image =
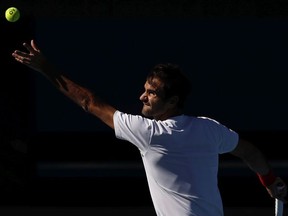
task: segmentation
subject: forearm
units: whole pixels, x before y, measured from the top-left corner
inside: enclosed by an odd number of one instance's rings
[[[244,158],[244,160],[248,165],[257,175],[260,181],[263,186],[267,187],[271,185],[275,182],[276,178],[276,176],[273,170],[270,166],[265,157],[258,149],[255,149],[253,154],[249,157]]]
[[[105,102],[98,97],[90,90],[82,86],[81,86],[62,74],[51,67],[46,67],[42,72],[53,84],[57,88],[66,96],[86,111],[97,117],[110,127],[114,129],[113,119],[113,115],[116,109]]]
[[[261,175],[265,175],[269,172],[271,168],[265,156],[260,150],[253,146],[251,146],[250,149],[251,152],[246,154],[246,156],[242,158],[243,160],[250,168],[252,170],[256,173]]]
[[[92,101],[93,95],[91,91],[79,85],[68,78],[52,67],[47,65],[43,70],[42,73],[48,80],[52,82],[53,85],[74,102],[80,106],[86,111],[88,111],[88,107],[90,102]]]

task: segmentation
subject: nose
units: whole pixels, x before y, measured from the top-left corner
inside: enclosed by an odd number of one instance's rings
[[[140,98],[139,96],[140,101],[146,101],[147,100],[147,96],[145,92],[143,92],[140,96]]]

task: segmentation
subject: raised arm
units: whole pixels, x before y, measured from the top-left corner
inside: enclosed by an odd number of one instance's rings
[[[36,45],[33,39],[30,44],[24,42],[23,45],[27,50],[29,52],[23,52],[16,49],[12,54],[15,60],[29,67],[34,70],[39,72],[43,75],[50,81],[64,94],[77,104],[82,107],[85,111],[90,113],[97,117],[110,127],[114,129],[113,119],[113,115],[116,109],[110,105],[106,103],[96,96],[93,92],[69,79],[67,76],[65,76],[49,63],[41,51]]]
[[[254,145],[246,140],[240,139],[238,144],[236,148],[230,153],[242,159],[250,168],[252,170],[258,175],[260,181],[264,187],[265,187],[269,194],[272,198],[276,198],[283,201],[285,203],[287,203],[286,197],[287,195],[287,186],[285,182],[279,177],[274,174],[272,169],[266,159],[262,152]]]

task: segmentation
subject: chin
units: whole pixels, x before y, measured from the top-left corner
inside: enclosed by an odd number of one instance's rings
[[[152,117],[152,116],[149,112],[149,111],[142,109],[142,112],[141,112],[143,116],[148,117]]]

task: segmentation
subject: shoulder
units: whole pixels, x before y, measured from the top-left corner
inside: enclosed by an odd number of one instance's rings
[[[205,124],[217,125],[221,125],[222,124],[218,121],[212,118],[204,116],[199,116],[194,118],[196,119],[196,120]]]
[[[114,122],[114,124],[116,123],[122,125],[130,125],[136,127],[140,126],[142,127],[146,125],[146,127],[152,124],[153,120],[150,119],[142,116],[140,115],[131,114],[123,112],[117,110],[114,114],[113,118]]]
[[[213,130],[218,133],[220,132],[223,133],[223,132],[228,133],[236,133],[236,132],[227,126],[216,120],[212,118],[201,116],[200,116],[196,118],[198,119],[197,120],[202,123],[198,123],[201,124],[204,126],[204,127],[209,129],[210,130],[214,129]]]
[[[148,120],[146,121],[152,121],[152,120],[148,118],[141,115],[135,114],[126,113],[118,110],[116,110],[113,117],[115,118],[126,119],[131,119],[144,121]]]

